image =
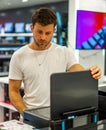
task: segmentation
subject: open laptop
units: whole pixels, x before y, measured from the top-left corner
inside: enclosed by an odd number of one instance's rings
[[[51,119],[55,120],[56,119],[61,118],[61,116],[69,113],[69,114],[73,113],[72,114],[76,111],[80,111],[82,109],[83,112],[85,109],[94,108],[96,111],[98,108],[98,81],[92,78],[90,73],[89,70],[87,70],[85,71],[70,72],[62,73],[52,74],[51,77],[51,110],[50,108]]]
[[[89,70],[83,70],[85,71],[69,72],[65,72],[55,73],[51,75],[50,80],[50,107],[41,108],[29,110],[27,110],[27,113],[32,115],[34,116],[32,117],[37,116],[45,120],[52,120],[54,121],[63,118],[63,117],[74,113],[78,111],[81,112],[79,111],[83,112],[84,110],[88,110],[88,111],[93,108],[95,110],[99,109],[98,108],[98,80],[96,80],[92,78],[90,73]]]

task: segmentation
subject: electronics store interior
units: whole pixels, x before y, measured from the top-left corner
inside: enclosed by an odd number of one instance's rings
[[[0,130],[106,130],[106,64],[106,0],[1,0],[0,3]],[[35,90],[41,92],[49,93],[49,99],[50,105],[46,107],[40,107],[39,102],[35,108],[23,109],[22,114],[16,107],[12,101],[13,99],[18,101],[15,104],[19,105],[19,102],[23,102],[24,98],[27,100],[30,100],[28,96],[34,96],[34,98],[41,97],[44,104],[43,97],[47,100],[46,95],[43,96],[39,94],[33,95],[28,94],[28,92],[32,93],[30,89],[24,89],[24,83],[20,84],[20,78],[19,76],[18,80],[16,76],[16,82],[9,80],[9,74],[10,64],[12,56],[16,51],[21,52],[23,51],[17,51],[28,44],[33,42],[33,40],[37,42],[34,38],[33,33],[37,38],[37,35],[43,34],[44,37],[43,31],[40,28],[45,30],[44,32],[47,36],[51,35],[52,31],[50,30],[46,33],[46,29],[49,29],[49,25],[44,25],[36,24],[39,28],[36,32],[33,31],[33,26],[31,29],[32,22],[31,17],[33,12],[42,7],[50,8],[55,14],[57,19],[57,23],[54,31],[51,37],[50,41],[59,45],[60,46],[67,48],[75,54],[76,60],[81,65],[86,69],[83,71],[67,72],[63,72],[56,71],[56,73],[49,75],[49,78],[45,78],[45,74],[49,66],[46,66],[46,68],[41,70],[40,65],[36,56],[35,56],[38,63],[39,68],[37,72],[40,70],[43,76],[42,80],[45,80],[45,82],[39,81],[41,85],[45,85],[46,79],[50,81],[49,89],[45,88],[44,87],[45,91],[41,90]],[[101,70],[101,74],[100,78],[96,79],[92,78],[90,74],[89,70],[93,65],[97,65]],[[17,96],[16,94],[11,101],[10,96],[11,91],[13,88],[12,83],[17,90],[21,98],[17,100]],[[27,77],[22,76],[25,79],[33,76],[33,71],[30,75],[31,66],[29,59],[26,65],[30,68],[24,73],[29,73]],[[35,74],[35,77],[30,81],[25,81],[25,86],[28,82],[36,87],[38,78]],[[21,55],[19,60],[15,59],[15,66],[20,67],[21,65]],[[55,59],[49,59],[54,69],[55,63]],[[41,61],[42,65],[48,54],[46,52]],[[18,83],[21,86],[18,90],[18,86],[14,83]],[[18,71],[14,66],[14,73]],[[36,82],[31,81],[36,77]],[[16,74],[12,74],[15,80]],[[47,41],[41,40],[42,44]],[[39,42],[35,45],[39,47]],[[61,67],[57,67],[61,71]],[[25,97],[24,96],[25,92],[27,93]],[[59,55],[60,56],[61,51],[60,49]],[[49,23],[51,28],[52,24]],[[32,103],[37,100],[36,98]],[[39,33],[35,35],[34,33]],[[23,59],[22,63],[24,63]]]

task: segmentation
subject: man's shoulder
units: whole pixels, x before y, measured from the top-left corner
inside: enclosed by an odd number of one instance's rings
[[[71,47],[63,46],[58,44],[54,44],[53,50],[58,53],[71,54],[73,53],[74,55],[74,51]]]
[[[24,54],[26,54],[27,53],[28,45],[25,45],[19,48],[13,53],[12,57],[16,57],[14,58],[19,57],[21,58]]]
[[[68,47],[57,44],[53,43],[53,47],[56,48],[60,48],[63,49]]]
[[[14,53],[24,53],[22,52],[27,51],[28,47],[28,45],[25,45],[17,49]]]

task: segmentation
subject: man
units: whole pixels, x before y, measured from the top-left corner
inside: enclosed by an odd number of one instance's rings
[[[52,45],[51,41],[54,31],[55,33],[55,28],[57,21],[56,16],[50,9],[46,8],[41,8],[37,10],[32,14],[32,24],[30,27],[32,31],[33,35],[33,42],[27,45],[26,45],[15,52],[12,57],[10,62],[9,77],[9,93],[10,99],[12,103],[21,114],[22,114],[24,110],[28,109],[42,107],[51,105],[50,104],[50,75],[53,73],[58,72],[73,71],[77,71],[84,70],[84,66],[83,68],[77,61],[75,57],[71,48],[64,47],[54,43]],[[101,75],[101,71],[96,65],[90,68],[91,76],[96,79],[99,79]],[[25,94],[23,98],[20,96],[19,91],[20,90],[22,81],[24,85],[24,90]]]

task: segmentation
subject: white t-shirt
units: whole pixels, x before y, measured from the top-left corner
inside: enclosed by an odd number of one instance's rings
[[[65,72],[70,67],[74,64],[78,63],[74,55],[73,50],[64,46],[65,47],[56,44],[52,44],[49,49],[41,51],[35,50],[30,49],[28,45],[26,45],[17,50],[12,56],[10,63],[9,74],[9,79],[21,80],[23,81],[25,94],[23,98],[25,104],[29,109],[34,108],[36,108],[46,106],[50,106],[50,76],[52,73],[59,72]]]

